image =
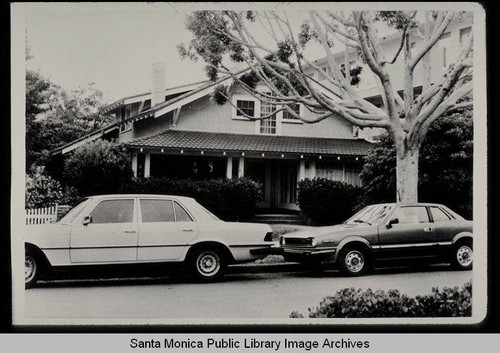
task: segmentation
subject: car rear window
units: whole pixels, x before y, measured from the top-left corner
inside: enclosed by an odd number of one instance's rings
[[[162,222],[174,222],[175,220],[173,204],[172,200],[156,200],[152,199],[148,200],[142,198],[140,201],[142,220],[143,223]]]
[[[434,222],[438,222],[449,221],[450,219],[450,217],[443,211],[440,208],[436,207],[430,207],[431,212],[433,219]]]

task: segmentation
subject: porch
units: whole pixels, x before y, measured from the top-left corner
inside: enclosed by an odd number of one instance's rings
[[[362,140],[346,140],[254,135],[220,134],[169,130],[158,135],[129,142],[128,146],[133,150],[132,168],[136,177],[170,177],[200,179],[211,178],[233,178],[248,177],[263,184],[264,200],[260,207],[297,210],[297,183],[306,178],[322,177],[346,182],[355,185],[360,185],[359,175],[362,165],[362,159],[372,144]]]

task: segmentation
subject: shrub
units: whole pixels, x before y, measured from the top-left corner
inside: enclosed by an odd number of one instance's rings
[[[262,188],[261,184],[246,178],[232,179],[215,179],[197,180],[173,178],[160,178],[150,177],[141,179],[135,178],[122,190],[127,193],[162,194],[167,194],[192,197],[209,210],[222,219],[227,220],[243,220],[248,219],[254,215],[257,209],[258,204],[262,199]]]
[[[373,291],[369,288],[365,291],[353,288],[342,289],[333,296],[324,298],[316,309],[309,309],[309,318],[331,318],[335,317],[352,318],[381,317],[467,317],[472,315],[472,283],[467,281],[461,289],[457,287],[451,288],[444,287],[441,291],[435,287],[430,294],[422,296],[418,295],[414,298],[403,295],[396,290],[390,290],[386,292],[382,290]],[[304,316],[294,310],[290,315],[291,318],[300,318]]]
[[[63,178],[67,186],[76,188],[81,195],[87,196],[95,194],[115,193],[120,191],[123,185],[131,179],[132,174],[130,157],[124,146],[117,143],[99,139],[93,142],[88,143],[75,150],[73,154],[64,161],[64,169]]]
[[[317,178],[313,179],[306,179],[299,182],[298,187],[298,204],[303,214],[307,217],[313,220],[313,222],[321,224],[337,224],[343,222],[351,216],[360,194],[360,188],[343,182],[330,180],[323,178]]]
[[[59,202],[63,196],[62,188],[59,182],[45,173],[45,167],[39,166],[34,169],[32,173],[26,176],[25,206],[28,208],[32,208],[45,207]]]

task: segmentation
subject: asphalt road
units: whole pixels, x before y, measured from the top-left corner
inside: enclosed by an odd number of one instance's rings
[[[216,318],[288,318],[290,313],[295,310],[307,316],[309,307],[316,307],[325,296],[332,295],[338,290],[348,287],[380,289],[397,289],[402,293],[411,296],[430,293],[433,286],[448,287],[461,286],[472,278],[472,271],[453,271],[447,266],[440,265],[421,269],[382,269],[366,276],[354,278],[341,276],[337,271],[327,271],[320,274],[305,272],[259,273],[237,273],[226,275],[221,282],[212,284],[197,284],[185,279],[177,279],[172,277],[132,279],[128,278],[97,280],[89,279],[49,281],[39,283],[37,287],[26,291],[26,318]]]

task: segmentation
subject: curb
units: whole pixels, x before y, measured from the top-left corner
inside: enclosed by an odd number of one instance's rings
[[[263,273],[280,272],[284,272],[307,271],[303,264],[295,263],[278,263],[276,264],[255,264],[247,265],[249,264],[230,265],[226,268],[228,273]]]

